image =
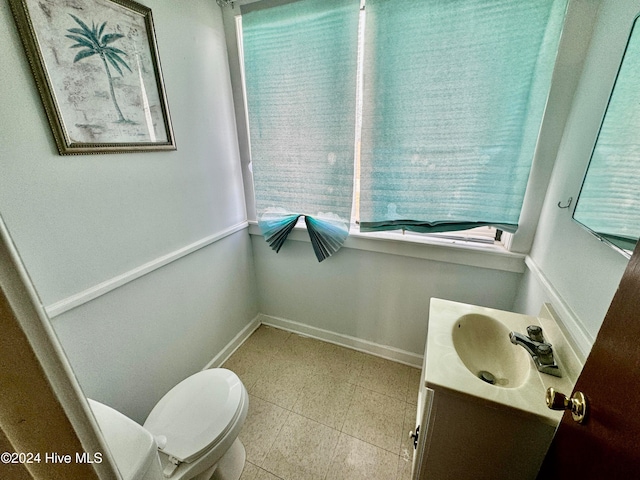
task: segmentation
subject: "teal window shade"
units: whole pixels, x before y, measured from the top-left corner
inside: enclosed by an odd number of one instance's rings
[[[640,235],[640,157],[640,21],[636,19],[615,84],[582,187],[573,218],[594,232],[620,248],[633,251]]]
[[[511,232],[516,230],[549,88],[566,7],[566,0],[455,0],[366,0],[367,22],[365,38],[363,113],[360,191],[360,222],[362,231],[404,229],[422,232],[449,231],[489,225]]]
[[[258,222],[267,240],[277,252],[300,216],[305,216],[314,251],[320,261],[335,252],[348,236],[352,203],[354,161],[355,101],[359,4],[357,0],[301,0],[267,8],[243,11],[242,23],[246,94],[248,107],[252,165]]]

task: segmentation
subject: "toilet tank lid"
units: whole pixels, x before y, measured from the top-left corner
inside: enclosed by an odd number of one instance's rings
[[[152,462],[158,460],[155,442],[151,434],[140,425],[116,410],[108,406],[91,399],[87,399],[90,407],[121,475],[124,480],[137,480],[143,477]]]
[[[155,406],[144,423],[144,427],[155,436],[165,436],[167,440],[165,446],[159,450],[183,462],[190,462],[199,456],[226,433],[241,410],[244,387],[237,375],[226,369],[218,368],[201,371],[187,378],[171,389]]]

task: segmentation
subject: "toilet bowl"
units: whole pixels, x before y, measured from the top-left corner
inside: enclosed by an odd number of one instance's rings
[[[244,467],[245,457],[244,447],[237,437],[246,417],[248,409],[248,395],[244,386],[234,372],[221,368],[201,371],[187,378],[171,389],[154,407],[142,426],[112,408],[90,399],[88,401],[123,479],[128,480],[238,480]]]

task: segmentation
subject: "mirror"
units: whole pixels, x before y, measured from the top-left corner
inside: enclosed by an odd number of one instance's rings
[[[603,241],[630,257],[640,235],[640,23],[636,17],[600,129],[574,213],[573,218]]]

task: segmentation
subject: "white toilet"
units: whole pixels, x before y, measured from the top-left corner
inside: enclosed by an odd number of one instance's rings
[[[243,470],[245,459],[245,448],[237,437],[246,417],[248,409],[248,394],[240,379],[231,371],[221,368],[201,371],[187,378],[171,389],[154,407],[142,426],[112,408],[90,399],[89,403],[121,474],[124,480],[238,480]]]

